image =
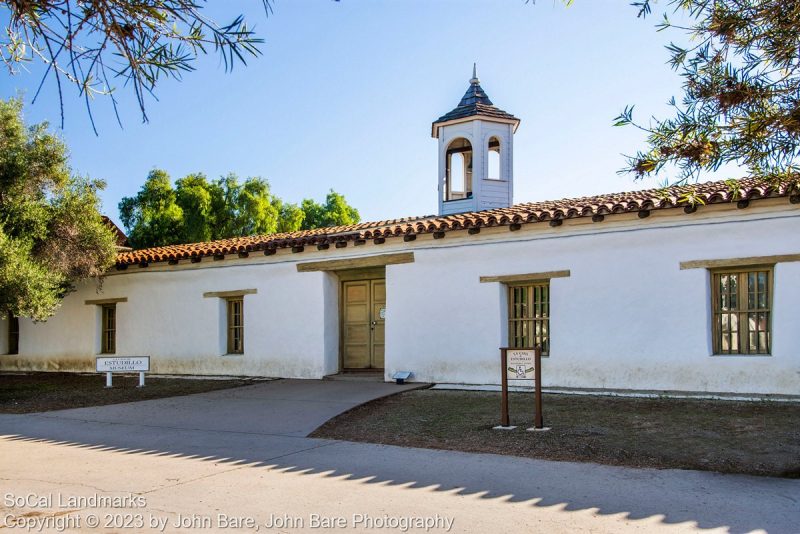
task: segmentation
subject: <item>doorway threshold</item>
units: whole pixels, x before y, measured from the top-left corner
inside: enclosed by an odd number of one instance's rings
[[[385,382],[384,370],[380,369],[365,369],[363,370],[346,370],[336,374],[328,375],[323,378],[324,380],[343,381],[370,382]]]

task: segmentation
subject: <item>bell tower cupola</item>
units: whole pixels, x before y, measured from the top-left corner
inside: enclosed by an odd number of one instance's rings
[[[513,205],[513,136],[521,121],[511,114],[496,107],[483,90],[474,65],[468,89],[456,108],[432,123],[432,137],[438,139],[439,155],[438,189],[439,199],[439,215],[444,215],[506,207]]]

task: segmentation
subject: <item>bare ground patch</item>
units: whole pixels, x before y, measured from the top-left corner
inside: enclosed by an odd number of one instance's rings
[[[0,413],[27,413],[113,404],[199,393],[251,384],[252,380],[242,379],[189,379],[183,378],[147,377],[145,388],[137,388],[138,376],[115,374],[113,378],[114,388],[105,389],[105,374],[84,374],[45,372],[19,374],[0,374]]]
[[[500,393],[488,392],[431,390],[409,391],[360,406],[331,420],[313,433],[314,437],[418,447],[501,454],[553,460],[591,462],[639,467],[692,469],[800,478],[800,403],[718,401],[683,399],[643,399],[600,396],[544,395],[544,423],[553,429],[547,432],[526,432],[533,422],[533,396],[529,393],[512,393],[510,397],[511,423],[519,427],[512,431],[492,430],[499,422]]]

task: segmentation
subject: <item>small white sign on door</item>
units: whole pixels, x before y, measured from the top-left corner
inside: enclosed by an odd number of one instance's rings
[[[385,320],[386,316],[386,309],[385,307],[381,307],[379,310],[379,317],[381,320]]]

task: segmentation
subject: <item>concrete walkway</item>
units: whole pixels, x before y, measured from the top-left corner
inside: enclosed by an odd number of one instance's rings
[[[388,395],[420,387],[419,384],[398,385],[384,382],[351,382],[304,380],[275,380],[253,385],[193,395],[114,405],[49,412],[38,416],[49,420],[49,425],[64,420],[103,422],[112,424],[121,423],[143,427],[157,427],[190,430],[304,437],[333,417],[363,403]]]
[[[708,529],[714,532],[800,532],[800,481],[686,471],[634,469],[310,439],[303,437],[328,418],[362,401],[398,390],[393,384],[302,381],[277,381],[226,391],[122,405],[28,415],[0,415],[0,477],[4,495],[51,494],[60,496],[123,495],[129,492],[146,499],[146,505],[122,510],[150,522],[167,521],[166,532],[230,530],[217,514],[253,520],[261,532],[319,532],[313,513],[345,521],[330,531],[359,530],[374,532],[380,528],[360,521],[380,519],[398,524],[418,517],[439,522],[429,531],[474,532],[683,532]],[[84,530],[89,517],[122,511],[79,506],[64,509],[8,506],[6,501],[0,503],[0,514],[44,513],[41,518],[73,517],[85,521],[72,530]],[[180,525],[180,519],[210,522]],[[148,526],[127,531],[157,532]]]

